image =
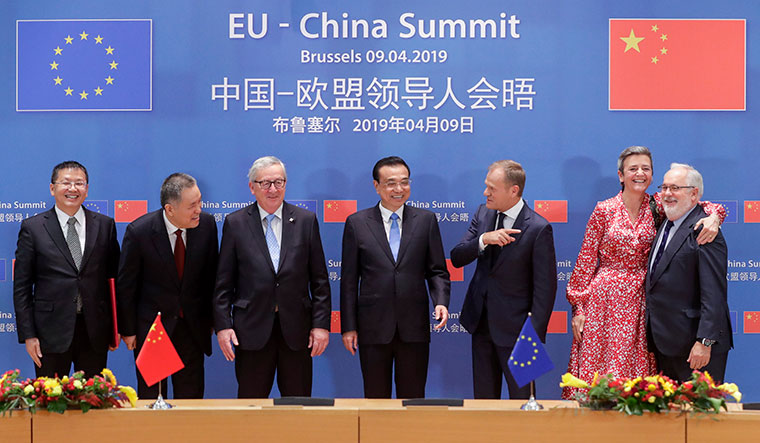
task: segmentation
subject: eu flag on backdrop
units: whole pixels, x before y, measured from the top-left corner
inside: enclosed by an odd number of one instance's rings
[[[295,206],[308,210],[312,212],[317,213],[317,200],[288,200],[288,203],[292,204]]]
[[[87,209],[104,215],[108,215],[108,200],[86,200],[82,205]]]
[[[738,200],[715,200],[714,202],[723,206],[726,212],[726,217],[724,223],[738,223]]]
[[[532,324],[530,314],[526,319],[508,361],[509,368],[515,380],[520,387],[524,386],[544,374],[554,369],[554,365],[539,338]]]
[[[16,68],[16,111],[112,111],[135,110],[148,111],[152,109],[152,19],[121,19],[115,20],[17,20],[16,27],[17,63]]]

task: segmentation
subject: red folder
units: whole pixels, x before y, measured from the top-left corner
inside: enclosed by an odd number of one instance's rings
[[[119,346],[120,337],[118,332],[117,315],[116,301],[115,288],[115,279],[110,277],[109,281],[110,291],[111,307],[111,311],[113,322],[113,333],[110,342],[110,347],[115,348]]]

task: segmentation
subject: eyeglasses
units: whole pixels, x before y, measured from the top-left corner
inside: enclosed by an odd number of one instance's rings
[[[404,180],[399,181],[401,182],[390,181],[383,183],[383,186],[388,189],[394,189],[398,186],[402,186],[400,187],[405,188],[410,187],[411,179],[406,179]]]
[[[87,183],[83,181],[71,182],[66,181],[64,182],[53,182],[54,184],[59,185],[66,189],[67,189],[73,186],[74,187],[78,189],[82,189],[86,187]]]
[[[254,180],[254,183],[258,184],[262,189],[267,190],[274,184],[275,189],[279,190],[284,188],[286,181],[285,179],[277,179],[275,180],[266,180],[258,181]]]
[[[667,185],[661,185],[657,188],[663,192],[668,191],[674,193],[678,192],[681,189],[688,189],[695,188],[695,186],[689,186]]]

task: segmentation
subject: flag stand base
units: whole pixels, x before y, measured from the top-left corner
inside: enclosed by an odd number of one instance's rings
[[[526,403],[521,406],[521,410],[531,411],[535,411],[542,410],[545,408],[540,404],[538,403],[533,395],[531,395],[529,399]]]
[[[158,396],[155,402],[151,404],[147,405],[147,408],[155,410],[164,410],[173,408],[173,405],[169,404],[170,403],[165,402],[161,393],[161,381],[159,381]]]

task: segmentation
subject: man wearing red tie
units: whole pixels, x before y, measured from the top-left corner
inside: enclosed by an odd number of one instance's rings
[[[201,193],[194,178],[185,173],[175,173],[166,178],[161,188],[161,209],[144,215],[128,225],[124,237],[117,284],[118,320],[119,331],[129,350],[134,348],[136,357],[158,312],[161,312],[162,322],[185,367],[172,376],[173,398],[202,398],[204,391],[204,354],[211,355],[211,304],[218,253],[217,228],[213,216],[201,212]],[[158,393],[157,385],[148,387],[138,370],[138,397],[156,398]],[[167,397],[167,385],[163,384],[162,395]]]

